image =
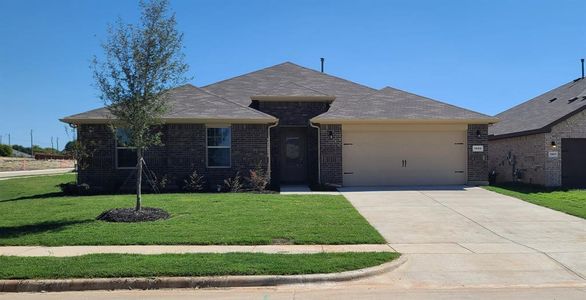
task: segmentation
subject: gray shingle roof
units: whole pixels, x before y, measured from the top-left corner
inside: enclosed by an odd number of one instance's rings
[[[314,118],[313,121],[345,120],[390,120],[400,121],[403,120],[474,120],[486,122],[496,122],[495,118],[428,98],[389,87],[384,88],[357,101],[351,102],[342,106],[338,106],[323,114]]]
[[[267,123],[277,121],[274,117],[243,105],[226,99],[189,84],[181,86],[168,91],[168,100],[171,108],[169,112],[163,116],[163,119],[169,121],[192,120],[243,120]],[[103,120],[107,120],[111,118],[110,112],[105,108],[100,108],[83,113],[70,116],[62,119],[65,122],[73,123],[91,120],[96,121]]]
[[[301,85],[296,83],[290,82],[284,82],[270,87],[266,90],[259,92],[259,94],[253,96],[275,96],[298,97],[321,97],[334,96],[332,95],[328,95],[322,92]]]
[[[453,119],[480,120],[487,123],[494,122],[495,119],[482,114],[388,87],[379,91],[372,88],[337,77],[306,68],[289,62],[280,64],[242,75],[199,88],[189,85],[182,86],[170,91],[170,99],[172,110],[163,118],[171,120],[222,119],[228,120],[237,119],[273,122],[275,118],[248,107],[254,97],[261,96],[305,97],[310,98],[315,97],[330,101],[335,98],[329,111],[315,118],[321,120],[332,119],[355,120],[425,120],[446,120]],[[69,123],[107,120],[109,114],[105,107],[65,118],[62,120]]]
[[[335,100],[331,107],[333,107],[357,100],[376,91],[375,89],[340,78],[303,67],[289,62],[285,62],[280,64],[249,73],[229,79],[205,86],[203,88],[216,94],[240,103],[244,105],[249,105],[251,101],[251,96],[261,95],[266,91],[270,91],[274,89],[278,89],[278,93],[284,94],[289,93],[299,93],[299,86],[305,88],[301,93],[307,93],[309,89],[322,94],[335,96]]]
[[[502,120],[489,128],[489,134],[496,136],[521,135],[524,133],[547,131],[548,127],[578,111],[586,108],[586,80],[581,79],[572,81],[516,106],[495,116]]]

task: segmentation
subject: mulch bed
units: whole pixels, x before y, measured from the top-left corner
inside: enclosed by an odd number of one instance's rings
[[[144,222],[160,220],[169,218],[170,214],[164,210],[159,208],[143,207],[141,210],[137,211],[133,208],[117,208],[105,211],[95,219],[110,222]]]

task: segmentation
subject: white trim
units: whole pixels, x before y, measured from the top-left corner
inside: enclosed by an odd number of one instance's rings
[[[231,162],[232,164],[232,156],[231,158],[232,152],[231,150],[232,146],[232,128],[230,124],[206,124],[205,130],[206,156],[205,155],[206,163],[206,168],[215,169],[227,169],[232,167]],[[211,128],[225,128],[229,129],[230,137],[230,145],[228,146],[209,146],[208,143],[208,129]],[[209,163],[208,150],[209,148],[216,149],[229,149],[229,165],[227,166],[210,166]]]

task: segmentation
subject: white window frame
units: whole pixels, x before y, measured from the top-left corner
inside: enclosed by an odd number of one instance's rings
[[[136,165],[133,167],[120,167],[118,163],[118,150],[121,149],[132,149],[136,150],[136,147],[118,146],[118,139],[117,132],[115,132],[115,165],[116,169],[122,169],[120,170],[127,169],[136,169]],[[115,129],[118,130],[118,129],[119,128]]]
[[[205,136],[206,146],[206,167],[209,168],[231,168],[232,159],[231,154],[232,154],[231,150],[232,144],[232,129],[230,125],[206,125],[205,132],[206,132]],[[209,146],[208,143],[208,129],[211,128],[225,128],[229,129],[230,135],[230,144],[227,146]],[[219,149],[218,148],[224,149],[228,149],[229,155],[229,162],[228,166],[210,166],[209,163],[208,150],[211,148]]]

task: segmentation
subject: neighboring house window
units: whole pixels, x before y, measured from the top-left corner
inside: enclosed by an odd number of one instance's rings
[[[219,168],[223,167],[226,168],[231,166],[231,127],[207,127],[207,166],[213,168]]]
[[[126,130],[122,128],[116,128],[116,167],[120,169],[131,168],[135,168],[137,164],[137,158],[136,147],[129,147],[130,141],[129,136]]]

